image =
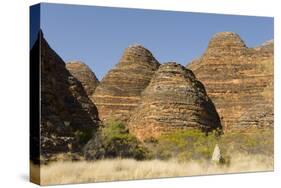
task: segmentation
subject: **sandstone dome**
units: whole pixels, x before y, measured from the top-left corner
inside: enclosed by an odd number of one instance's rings
[[[50,46],[44,37],[41,30],[38,34],[38,38],[35,43],[30,52],[30,64],[32,68],[32,74],[37,74],[39,78],[39,70],[35,68],[40,65],[40,100],[41,104],[40,117],[40,123],[35,116],[31,120],[30,138],[35,147],[31,147],[31,159],[34,161],[55,160],[55,154],[68,153],[74,158],[79,153],[87,140],[88,139],[80,139],[83,137],[78,137],[78,134],[88,135],[88,137],[95,133],[100,126],[100,121],[98,116],[98,112],[96,107],[88,97],[81,83],[76,78],[72,76],[66,68],[65,63],[62,59]],[[31,108],[32,112],[38,112],[38,107],[32,103]],[[34,79],[31,86],[37,88],[39,83]],[[36,101],[36,95],[31,94],[33,101]]]
[[[109,71],[101,81],[99,86],[96,89],[94,94],[92,98],[98,109],[100,118],[104,120],[111,118],[119,120],[126,122],[128,118],[130,113],[138,104],[140,100],[140,96],[142,91],[146,88],[155,72],[158,68],[160,64],[154,57],[150,51],[140,45],[133,45],[126,48],[118,64],[114,68]]]
[[[161,135],[175,130],[197,128],[207,132],[217,128],[221,128],[219,117],[213,104],[207,95],[202,83],[197,80],[192,72],[181,65],[173,62],[162,64],[153,77],[150,83],[144,91],[143,91],[140,104],[133,112],[128,124],[129,129],[131,133],[137,136],[141,141],[150,138],[156,138]]]
[[[142,65],[143,66],[151,66],[150,68],[154,69],[155,70],[159,67],[159,63],[158,62],[154,57],[152,53],[147,49],[141,45],[139,44],[134,44],[125,49],[123,54],[118,64],[117,63],[117,67],[121,67],[125,66],[125,68],[130,65],[134,66],[138,65],[138,66]]]
[[[231,32],[218,32],[220,33],[216,33],[211,39],[208,45],[207,53],[210,53],[218,55],[225,55],[223,54],[232,55],[236,55],[236,53],[240,53],[238,52],[247,48],[244,42],[240,37],[238,34]]]
[[[225,131],[230,131],[236,129],[238,125],[237,120],[241,124],[248,123],[245,118],[240,117],[245,115],[243,114],[251,114],[249,111],[255,110],[254,105],[263,103],[264,99],[263,92],[266,87],[273,84],[273,77],[274,45],[273,39],[261,45],[254,48],[246,47],[242,39],[237,34],[229,32],[222,32],[214,35],[209,43],[208,47],[202,56],[192,61],[192,62],[186,66],[193,71],[198,79],[206,86],[207,93],[214,103],[221,118],[221,122]],[[273,94],[273,88],[267,92]],[[252,121],[259,121],[259,119],[257,118]],[[252,114],[258,114],[256,112]]]
[[[66,67],[71,74],[79,81],[80,81],[82,85],[88,96],[94,95],[93,94],[94,92],[99,83],[99,81],[96,76],[92,71],[87,65],[80,61],[71,61],[66,64]]]

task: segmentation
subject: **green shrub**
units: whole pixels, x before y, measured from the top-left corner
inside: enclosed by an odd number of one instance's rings
[[[125,158],[134,158],[138,160],[145,159],[148,154],[148,150],[137,140],[137,138],[130,134],[127,128],[122,122],[110,120],[105,125],[101,130],[97,132],[93,138],[88,142],[84,149],[84,154],[86,159],[91,160],[99,159],[104,158],[114,158],[118,157]]]
[[[199,130],[194,129],[192,130],[180,130],[175,132],[160,136],[157,142],[146,141],[146,145],[153,151],[153,158],[163,159],[176,158],[180,160],[193,160],[210,159],[212,155],[214,148],[218,138],[214,132],[207,135],[207,134]]]
[[[228,132],[222,135],[219,135],[215,132],[210,133],[207,135],[199,130],[192,130],[176,131],[176,132],[161,136],[158,140],[159,141],[149,142],[146,143],[153,152],[153,157],[161,159],[168,159],[173,157],[183,161],[190,160],[210,160],[212,156],[214,149],[215,145],[218,144],[220,148],[222,159],[221,164],[229,165],[231,160],[231,156],[238,154],[245,154],[262,155],[273,156],[274,152],[274,137],[273,130],[267,129],[269,130],[253,130],[246,132]]]
[[[85,144],[91,139],[92,135],[92,130],[87,130],[89,131],[76,131],[75,134],[78,139],[78,142],[81,144]]]
[[[273,155],[274,151],[274,137],[273,130],[267,129],[269,130],[260,130],[256,129],[258,130],[252,130],[244,133],[238,132],[232,132],[224,134],[220,139],[220,145],[222,150],[226,153],[230,155],[234,153],[257,154],[269,155]]]
[[[196,160],[211,160],[212,155],[216,144],[218,144],[220,148],[222,157],[220,164],[229,165],[231,161],[231,157],[235,154],[239,153],[273,155],[273,130],[256,130],[252,132],[240,133],[242,132],[228,132],[222,135],[215,131],[207,134],[197,129],[185,130],[180,130],[167,134],[161,136],[157,139],[147,139],[142,143],[134,136],[130,134],[126,126],[120,121],[111,120],[106,122],[102,129],[97,132],[88,142],[84,148],[84,155],[86,159],[91,160],[106,158],[114,158],[118,157],[125,158],[133,158],[138,160],[149,159],[159,159],[166,160],[171,158],[175,158],[181,161]],[[81,135],[81,140],[88,139],[87,135]]]

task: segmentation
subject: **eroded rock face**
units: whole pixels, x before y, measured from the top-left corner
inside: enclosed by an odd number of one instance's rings
[[[143,47],[139,45],[133,45],[126,49],[118,64],[111,70],[107,74],[101,81],[99,86],[96,89],[94,94],[92,98],[98,109],[101,120],[106,120],[110,118],[117,119],[126,122],[130,116],[130,112],[137,106],[140,100],[140,96],[142,91],[146,88],[149,83],[151,78],[160,65],[157,60],[153,57],[152,53]]]
[[[255,104],[251,107],[243,114],[241,115],[237,121],[235,121],[233,128],[235,130],[242,131],[246,131],[251,130],[254,128],[263,129],[268,128],[272,128],[273,130],[274,122],[274,116],[273,95],[273,86],[271,85],[267,87],[266,87],[262,93],[264,97],[260,100],[258,104]]]
[[[220,33],[217,33],[211,40],[205,53],[199,58],[187,65],[195,74],[198,79],[205,85],[208,95],[213,101],[220,116],[225,131],[237,129],[238,120],[240,124],[247,121],[240,116],[245,116],[245,113],[251,111],[258,111],[254,106],[263,106],[266,100],[262,94],[265,88],[273,84],[273,41],[270,41],[256,48],[248,48],[243,41],[237,34],[229,32],[224,32]],[[268,92],[270,96],[273,96],[273,86]],[[259,121],[258,114],[256,119],[252,121],[258,122]],[[273,107],[273,101],[271,101],[272,105]]]
[[[91,97],[94,93],[95,90],[99,83],[99,81],[96,76],[89,67],[85,64],[79,61],[71,61],[73,62],[68,62],[66,65],[67,70],[71,73],[71,75],[81,82],[84,89],[89,97]]]
[[[195,128],[201,129],[204,131],[210,131],[214,129],[221,128],[219,117],[213,104],[207,95],[205,90],[203,84],[196,79],[192,71],[189,70],[179,64],[173,63],[168,63],[161,65],[157,72],[156,72],[147,88],[143,91],[140,105],[133,112],[128,125],[130,132],[137,136],[139,139],[143,140],[151,138],[156,138],[163,134],[171,132],[175,130]]]
[[[98,112],[96,107],[87,96],[80,82],[69,73],[65,67],[65,63],[48,44],[44,38],[42,32],[41,32],[35,44],[31,50],[31,65],[37,63],[41,64],[41,107],[40,142],[41,140],[40,149],[40,156],[46,160],[51,159],[53,155],[61,153],[79,153],[82,147],[91,136],[94,131],[98,128],[99,124]],[[41,59],[40,63],[39,60],[39,55]],[[40,125],[32,125],[36,127]]]

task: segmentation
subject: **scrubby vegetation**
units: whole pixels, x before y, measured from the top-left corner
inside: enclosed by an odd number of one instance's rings
[[[180,160],[195,160],[210,159],[212,155],[213,150],[217,142],[218,137],[215,133],[211,133],[207,135],[199,130],[194,129],[192,130],[178,131],[165,135],[161,136],[158,140],[148,140],[145,142],[148,148],[150,148],[151,154],[153,158],[161,159],[165,159],[176,158]]]
[[[266,171],[273,170],[273,130],[261,130],[247,131],[246,133],[230,132],[220,135],[215,132],[207,134],[203,133],[199,130],[185,130],[175,132],[161,136],[157,140],[153,139],[147,140],[143,142],[138,141],[136,137],[132,136],[124,124],[118,121],[108,121],[104,126],[86,145],[84,151],[85,158],[90,161],[83,160],[79,161],[59,161],[50,163],[46,165],[42,165],[41,172],[41,184],[58,184],[87,182],[106,181],[136,179],[153,178],[182,176],[214,174],[243,172]],[[223,158],[223,164],[219,165],[211,161],[213,151],[216,144],[218,144]],[[38,179],[35,173],[33,178]],[[59,174],[64,174],[63,179]],[[32,165],[31,168],[37,168]]]
[[[148,151],[137,139],[135,136],[131,135],[126,127],[122,122],[118,121],[111,120],[106,123],[102,129],[98,131],[95,135],[86,145],[84,149],[84,155],[87,160],[93,160],[107,158],[114,158],[118,157],[127,158],[133,158],[139,160],[146,159]]]
[[[255,155],[258,154],[262,155],[273,156],[274,152],[274,134],[273,129],[265,129],[257,130],[259,129],[255,130],[250,130],[247,132],[230,132],[223,135],[222,136],[219,140],[219,144],[221,148],[222,151],[227,155],[231,155],[234,153],[239,153]]]
[[[92,135],[93,130],[89,129],[88,130],[80,131],[79,130],[75,131],[75,135],[77,138],[79,143],[82,144],[86,144],[91,138],[93,134]]]
[[[222,159],[222,163],[230,164],[233,153],[239,153],[244,154],[273,156],[273,130],[263,130],[247,131],[247,133],[236,132],[220,134],[216,131],[211,132],[207,134],[197,129],[184,130],[180,130],[167,134],[161,136],[157,139],[150,139],[140,142],[136,137],[131,134],[122,122],[114,120],[110,120],[105,123],[103,128],[87,143],[84,149],[84,155],[87,160],[94,160],[108,158],[114,158],[118,157],[125,158],[133,158],[138,160],[151,159],[168,160],[172,158],[181,161],[186,161],[195,160],[200,161],[207,160],[211,160],[215,146],[217,143],[221,151]]]
[[[176,131],[176,132],[161,136],[158,140],[146,140],[145,145],[150,149],[150,158],[165,159],[175,158],[181,161],[198,160],[209,160],[211,159],[216,143],[220,147],[222,158],[223,156],[222,163],[230,164],[232,156],[237,153],[245,155],[262,155],[273,156],[274,149],[273,144],[273,130],[258,130],[250,131],[246,133],[236,132],[219,135],[218,136],[217,132],[212,132],[208,134],[203,133],[199,130],[186,130],[184,131]]]

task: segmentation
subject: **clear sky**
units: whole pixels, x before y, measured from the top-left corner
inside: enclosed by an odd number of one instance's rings
[[[52,4],[41,4],[41,27],[47,40],[52,48],[67,62],[71,60],[80,60],[90,66],[97,76],[100,79],[118,62],[125,48],[132,44],[141,44],[152,52],[157,60],[161,63],[172,61],[185,65],[193,59],[200,56],[206,48],[210,39],[216,32],[229,31],[238,33],[245,42],[247,46],[253,47],[273,38],[274,33],[273,28],[274,22],[273,18],[265,17],[240,16],[179,12],[135,9],[111,8],[88,6]]]

